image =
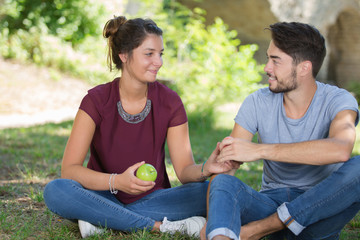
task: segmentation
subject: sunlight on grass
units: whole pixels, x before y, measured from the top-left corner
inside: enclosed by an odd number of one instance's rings
[[[176,178],[176,174],[172,164],[171,165],[170,159],[167,158],[165,162],[166,162],[166,170],[168,174],[169,179],[172,187],[178,186],[181,185],[181,184],[177,177]]]
[[[35,169],[35,167],[29,167],[26,165],[22,165],[22,167],[19,163],[17,166],[19,174],[20,175],[22,179],[27,180],[39,180],[45,178],[46,178],[47,174],[43,171],[39,171],[39,169]]]
[[[356,137],[357,135],[355,143],[353,150],[352,156],[353,154],[353,156],[360,155],[360,123],[356,128]]]

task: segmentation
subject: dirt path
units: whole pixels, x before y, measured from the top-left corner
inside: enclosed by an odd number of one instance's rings
[[[26,65],[11,61],[6,61],[0,58],[0,128],[24,127],[51,122],[61,122],[66,120],[73,119],[75,115],[81,100],[91,86],[84,81],[70,77],[56,71],[34,65]]]

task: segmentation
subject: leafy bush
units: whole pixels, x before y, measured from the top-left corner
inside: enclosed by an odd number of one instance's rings
[[[89,0],[71,1],[73,0],[59,1],[23,0],[19,1],[9,0],[5,0],[4,6],[0,11],[0,55],[5,58],[15,58],[22,61],[30,61],[40,65],[57,68],[62,71],[67,72],[74,76],[86,79],[90,82],[96,84],[101,82],[108,81],[110,74],[106,72],[106,61],[105,57],[99,58],[99,52],[105,53],[105,42],[100,40],[102,27],[101,24],[104,24],[104,7],[96,2]],[[63,22],[62,18],[66,18],[66,22]]]
[[[359,105],[360,105],[360,83],[357,81],[351,81],[346,85],[346,89],[350,91],[356,99]]]
[[[0,13],[1,17],[1,28],[9,28],[9,35],[13,35],[20,29],[27,31],[29,31],[35,27],[46,27],[50,35],[55,35],[64,40],[69,41],[74,44],[81,42],[86,36],[97,35],[101,34],[100,23],[103,24],[103,20],[101,17],[105,12],[105,7],[94,0],[55,0],[51,1],[37,0],[5,0],[4,4]]]

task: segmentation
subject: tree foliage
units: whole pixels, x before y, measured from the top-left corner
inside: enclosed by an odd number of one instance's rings
[[[85,79],[92,83],[96,83],[105,81],[107,75],[105,66],[103,70],[98,66],[104,66],[105,62],[99,55],[103,56],[103,43],[101,38],[102,28],[105,21],[106,13],[105,8],[101,2],[93,0],[54,0],[50,1],[44,0],[1,0],[4,2],[0,9],[0,56],[7,58],[14,58],[24,62],[29,61],[41,65],[55,68],[60,70]]]
[[[29,32],[34,27],[46,26],[50,34],[55,35],[64,40],[72,42],[74,44],[78,43],[87,36],[92,35],[97,35],[101,33],[99,26],[99,16],[103,15],[105,11],[103,5],[97,3],[97,1],[81,0],[54,0],[50,1],[44,0],[5,0],[3,9],[0,13],[2,15],[1,24],[1,28],[9,28],[9,34],[12,35],[21,29]]]

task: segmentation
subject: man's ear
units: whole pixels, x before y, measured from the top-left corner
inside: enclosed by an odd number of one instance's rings
[[[126,63],[128,58],[128,54],[124,53],[119,53],[119,57],[122,62],[125,63]]]
[[[300,64],[300,73],[303,77],[304,76],[309,74],[312,75],[312,65],[311,61],[305,61],[301,63]]]

